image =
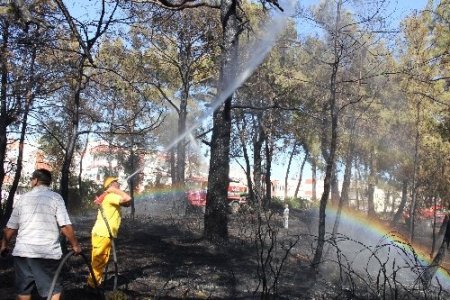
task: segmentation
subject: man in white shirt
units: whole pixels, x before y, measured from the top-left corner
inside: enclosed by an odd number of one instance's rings
[[[59,238],[61,233],[67,238],[75,254],[81,253],[81,249],[74,232],[64,201],[60,195],[49,189],[52,179],[50,171],[43,169],[38,169],[33,172],[31,179],[31,191],[22,195],[15,205],[13,211],[4,231],[0,252],[2,256],[9,252],[8,244],[12,237],[17,235],[14,249],[12,253],[14,257],[15,276],[17,295],[16,299],[23,300],[31,299],[32,292],[35,287],[40,296],[46,298],[62,254]],[[59,299],[62,288],[61,283],[57,281],[51,299],[55,300]]]

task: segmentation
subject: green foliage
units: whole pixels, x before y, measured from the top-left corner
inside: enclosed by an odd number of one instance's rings
[[[278,197],[273,197],[272,200],[272,207],[275,209],[283,209],[285,204],[289,204],[289,208],[296,209],[305,209],[309,208],[311,203],[312,202],[307,199],[303,198],[298,198],[288,197],[284,200]]]
[[[109,292],[105,294],[105,299],[110,300],[128,300],[132,298],[129,296],[124,292],[120,290],[114,290],[116,291]]]
[[[279,197],[272,197],[271,203],[272,207],[272,208],[277,209],[281,209],[283,207],[284,203],[284,201]]]
[[[68,202],[69,204],[69,210],[72,212],[80,212],[86,209],[94,208],[93,200],[98,193],[103,190],[102,186],[93,181],[88,179],[81,182],[81,189],[78,189],[74,184],[70,190]]]
[[[82,186],[81,187],[81,199],[83,199],[83,204],[88,206],[92,205],[92,201],[98,193],[99,190],[103,190],[103,187],[95,182],[96,181],[89,180],[85,180],[81,182]]]

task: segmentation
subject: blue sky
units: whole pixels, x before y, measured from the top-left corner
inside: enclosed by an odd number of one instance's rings
[[[419,9],[419,10],[425,7],[427,3],[427,1],[425,0],[401,0],[397,1],[392,1],[393,3],[396,2],[395,4],[399,9],[399,11],[402,11],[409,12],[414,9]]]
[[[402,16],[406,15],[410,12],[415,9],[421,9],[425,7],[427,3],[427,0],[387,0],[391,9],[398,9]],[[317,4],[321,1],[319,0],[299,0],[302,5],[306,5]],[[361,3],[366,2],[375,2],[373,1],[367,0],[363,1],[362,0]],[[335,0],[326,0],[329,1],[337,1]],[[345,0],[343,1],[346,2]]]
[[[427,4],[428,0],[400,0],[396,1],[391,1],[390,8],[394,10],[395,10],[394,15],[396,17],[400,20],[404,18],[415,10],[420,10],[425,8]]]
[[[419,10],[424,9],[428,1],[426,0],[385,0],[387,2],[383,6],[385,9],[380,13],[390,17],[393,26],[398,26],[401,20],[411,13],[415,10]],[[382,0],[343,0],[344,7],[355,7],[354,3],[361,3],[361,10],[364,10],[366,5],[368,6],[372,3],[384,1]],[[303,7],[308,7],[312,5],[316,5],[320,3],[320,0],[298,0]],[[323,0],[333,3],[337,3],[338,0]]]

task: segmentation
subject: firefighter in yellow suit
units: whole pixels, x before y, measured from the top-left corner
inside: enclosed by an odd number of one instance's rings
[[[129,207],[131,203],[131,199],[130,195],[120,189],[120,185],[117,177],[107,177],[104,181],[104,187],[105,191],[101,196],[97,198],[96,202],[100,207],[96,220],[91,233],[92,250],[91,263],[96,282],[100,285],[103,279],[103,273],[109,259],[112,244],[111,243],[111,238],[116,238],[121,222],[121,206]],[[95,287],[94,281],[90,273],[87,282],[88,287]],[[105,222],[106,218],[107,224]]]

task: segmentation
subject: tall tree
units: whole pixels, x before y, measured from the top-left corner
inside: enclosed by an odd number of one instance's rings
[[[69,120],[66,133],[67,137],[64,144],[64,160],[61,169],[60,193],[67,204],[68,199],[70,171],[77,142],[80,131],[80,112],[83,102],[83,92],[90,78],[86,73],[86,69],[94,66],[93,52],[98,41],[108,30],[111,25],[114,21],[114,16],[119,5],[118,1],[110,4],[105,0],[101,1],[98,19],[93,23],[89,20],[84,23],[78,20],[72,16],[62,0],[55,0],[59,9],[63,15],[74,39],[77,43],[72,50],[72,60],[68,67],[70,71],[68,77],[70,83],[67,87],[68,92],[67,96],[70,100],[67,107],[67,119]]]
[[[0,189],[4,190],[5,177],[14,178],[8,181],[9,185],[9,193],[4,212],[0,206],[1,225],[8,220],[11,212],[14,195],[17,189],[22,172],[22,162],[25,139],[29,127],[28,120],[30,111],[36,99],[46,94],[52,78],[45,62],[46,48],[50,43],[51,39],[47,39],[53,34],[43,24],[46,16],[51,19],[52,10],[45,0],[30,8],[24,6],[16,7],[25,13],[19,19],[11,8],[2,14],[0,21],[1,34],[0,39],[0,75],[1,79],[0,94]],[[9,165],[5,162],[7,145],[16,141],[19,143],[16,161]]]
[[[318,238],[316,250],[312,263],[313,267],[317,268],[320,263],[325,242],[325,232],[326,208],[332,187],[337,185],[337,158],[339,142],[338,135],[339,127],[339,116],[345,107],[361,100],[360,97],[347,97],[347,84],[353,84],[358,81],[358,77],[354,78],[348,71],[350,65],[355,58],[353,54],[358,50],[368,46],[367,42],[372,34],[369,29],[380,21],[380,7],[378,3],[368,9],[371,13],[363,13],[368,16],[359,20],[357,14],[352,14],[347,10],[350,3],[339,0],[334,3],[328,2],[322,2],[313,8],[313,13],[308,18],[314,20],[323,31],[325,47],[317,54],[318,60],[324,62],[325,76],[328,82],[327,87],[327,92],[322,94],[322,116],[322,133],[321,150],[325,163],[324,191],[320,200]],[[353,6],[353,11],[358,8]]]
[[[196,93],[202,93],[208,88],[205,83],[210,83],[212,76],[212,69],[215,60],[216,44],[218,33],[216,29],[219,25],[219,18],[205,8],[200,8],[196,10],[185,10],[173,12],[161,11],[151,24],[143,24],[134,28],[131,33],[134,48],[142,50],[142,57],[143,67],[149,76],[146,81],[158,88],[167,105],[176,112],[178,118],[177,131],[170,134],[172,139],[179,141],[170,150],[172,154],[172,185],[184,185],[186,169],[186,151],[187,141],[185,133],[189,126],[188,106],[193,107],[189,102],[196,98]],[[136,21],[140,23],[147,18],[145,13],[140,12]],[[196,115],[192,114],[191,119]]]

